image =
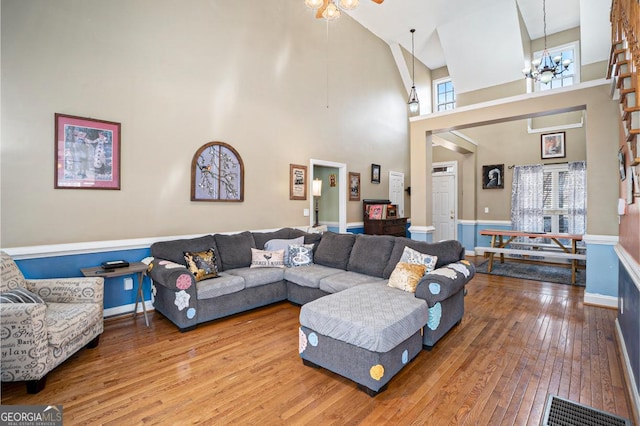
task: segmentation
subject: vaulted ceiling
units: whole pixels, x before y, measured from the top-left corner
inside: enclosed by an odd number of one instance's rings
[[[411,52],[411,28],[415,28],[415,57],[432,70],[446,65],[458,94],[510,82],[523,78],[522,71],[525,65],[525,47],[533,40],[543,37],[543,0],[387,0],[380,4],[365,0],[361,0],[358,8],[349,12],[350,16],[390,45],[399,45]],[[609,59],[610,43],[610,30],[609,13],[612,0],[546,0],[547,35],[578,27],[580,31],[580,62],[584,65]]]

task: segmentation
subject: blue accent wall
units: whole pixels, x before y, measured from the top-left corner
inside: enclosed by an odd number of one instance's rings
[[[467,251],[473,252],[477,244],[477,237],[476,224],[464,224],[458,223],[458,239],[464,247],[466,252]]]
[[[26,279],[60,278],[83,277],[79,269],[98,266],[104,261],[117,260],[124,260],[130,262],[138,262],[144,258],[150,256],[150,248],[93,253],[15,260]],[[123,276],[105,279],[104,290],[104,308],[106,309],[135,303],[135,298],[137,290],[137,274],[131,274],[135,284],[133,290],[124,290],[123,280],[128,276]],[[149,279],[145,277],[143,282],[144,296],[145,300],[151,300]]]
[[[613,245],[605,244],[590,244],[586,244],[587,265],[586,272],[586,287],[585,291],[592,294],[597,294],[616,297],[618,296],[618,258],[615,252]]]

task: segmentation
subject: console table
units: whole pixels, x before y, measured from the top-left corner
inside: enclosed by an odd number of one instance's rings
[[[372,235],[386,235],[406,237],[406,233],[407,217],[397,217],[395,206],[388,200],[368,199],[363,201],[363,211],[364,233]],[[383,215],[379,218],[370,218],[369,212],[372,206],[383,206]]]
[[[132,262],[129,266],[121,268],[111,269],[106,270],[101,267],[82,268],[81,271],[85,277],[97,277],[111,278],[134,274],[137,275],[137,290],[135,306],[133,312],[134,319],[137,314],[138,301],[140,300],[143,310],[146,326],[149,327],[149,325],[143,293],[143,277],[148,267],[145,263],[139,262]]]

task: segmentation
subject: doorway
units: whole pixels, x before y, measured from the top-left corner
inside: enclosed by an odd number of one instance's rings
[[[338,170],[336,184],[338,191],[338,232],[343,233],[347,233],[346,219],[347,193],[347,168],[346,164],[322,160],[310,159],[309,176],[309,194],[312,194],[311,189],[311,183],[314,179],[314,166],[321,166]],[[310,212],[314,212],[315,208],[315,201],[313,196],[309,196],[310,208]],[[313,226],[315,217],[312,213],[310,216],[309,226]]]
[[[391,203],[397,205],[397,215],[400,217],[405,217],[404,210],[404,173],[391,171],[389,173],[389,199]]]
[[[453,240],[457,239],[456,225],[457,221],[457,162],[444,162],[440,163],[433,163],[432,176],[432,194],[433,222],[435,229],[433,237],[434,242],[445,240]]]

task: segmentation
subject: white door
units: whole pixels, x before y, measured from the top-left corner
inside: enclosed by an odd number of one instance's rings
[[[435,228],[433,242],[456,239],[455,232],[456,217],[455,204],[455,175],[434,175],[432,178],[433,190],[432,194],[433,214],[433,224]]]
[[[404,212],[404,174],[399,172],[389,171],[389,199],[391,203],[397,205],[397,215],[400,217],[405,217]]]

